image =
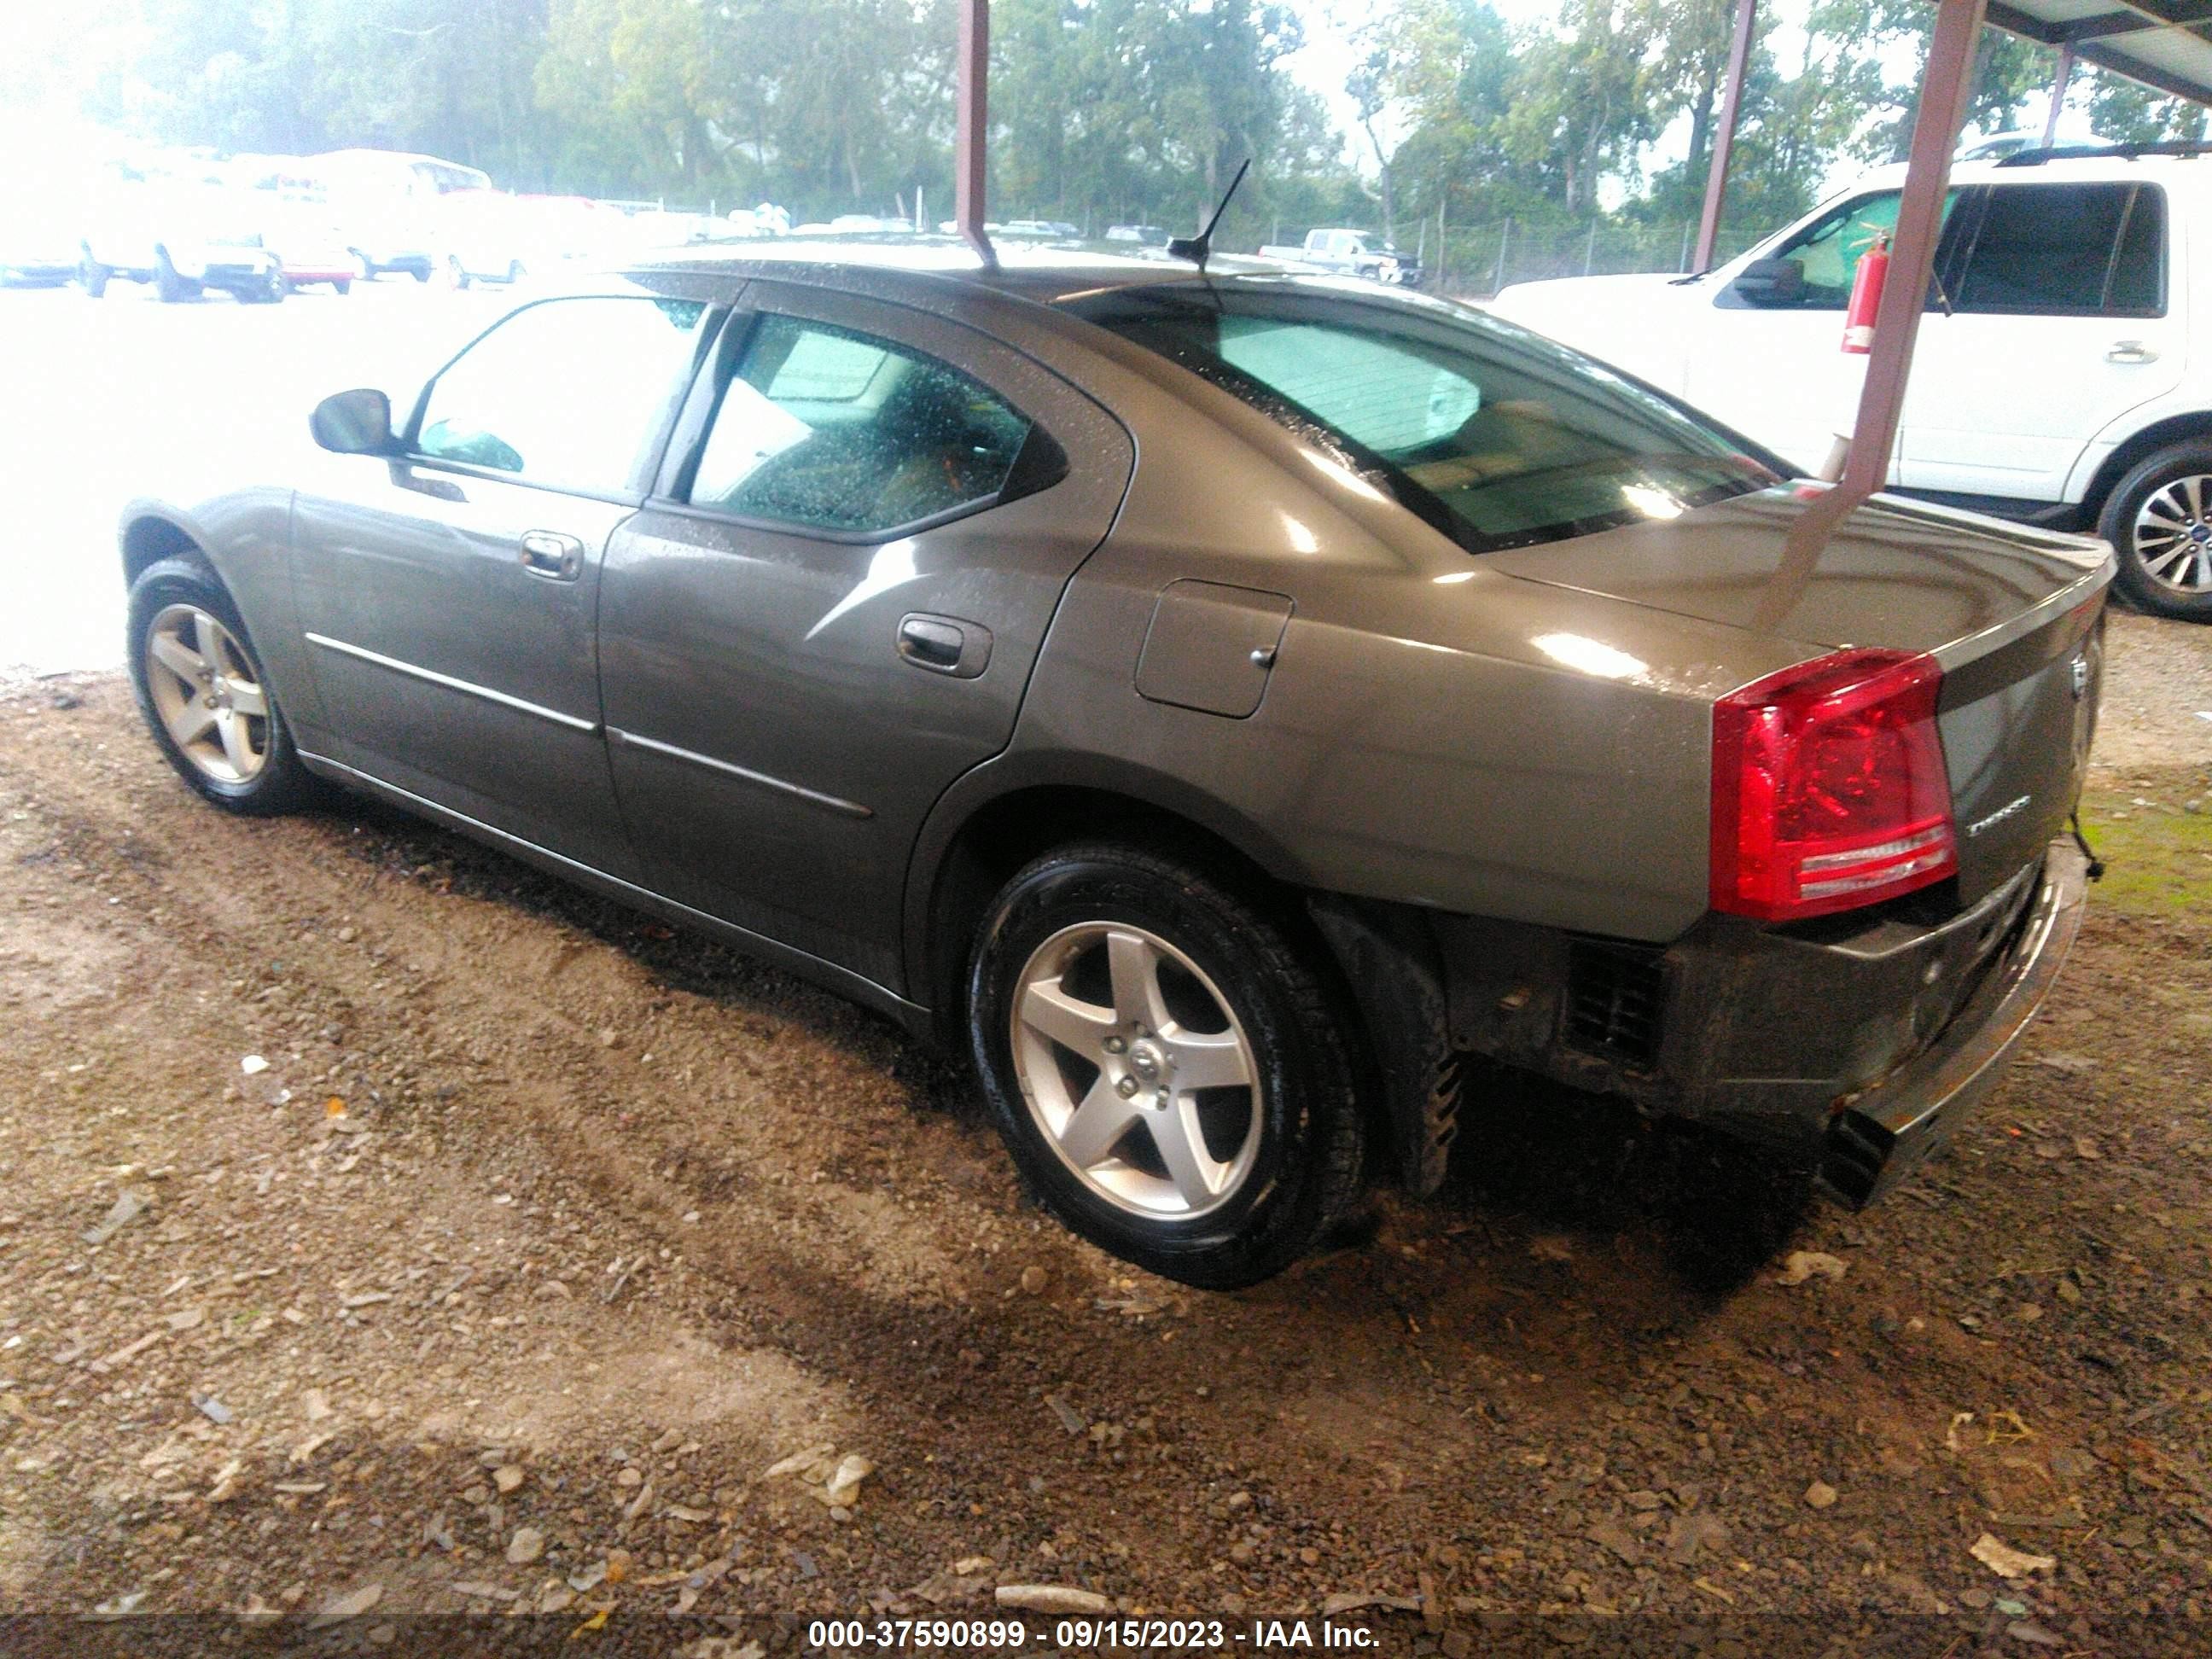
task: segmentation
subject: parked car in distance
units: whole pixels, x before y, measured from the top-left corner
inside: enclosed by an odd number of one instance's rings
[[[164,303],[195,298],[208,288],[223,290],[246,302],[273,302],[283,299],[286,289],[277,259],[263,244],[254,210],[243,192],[184,182],[151,181],[115,185],[100,191],[89,210],[90,222],[79,249],[79,279],[88,295],[100,298],[115,278],[152,286]]]
[[[263,241],[276,255],[286,287],[294,289],[305,286],[325,285],[339,295],[348,294],[359,275],[359,264],[342,230],[329,221],[317,206],[301,204],[280,205],[263,214]]]
[[[1105,240],[1114,243],[1133,243],[1144,247],[1164,249],[1172,239],[1171,233],[1163,228],[1149,225],[1115,224],[1109,227],[1105,234]]]
[[[58,286],[76,276],[80,253],[80,234],[69,201],[32,189],[0,189],[0,286]]]
[[[1080,228],[1067,222],[1027,219],[1009,221],[993,233],[1012,241],[1057,241],[1079,240],[1083,236]]]
[[[1880,498],[1840,516],[1814,562],[1783,560],[1813,492],[1750,441],[1521,327],[1373,283],[1006,247],[990,267],[945,245],[786,242],[653,264],[514,309],[416,390],[337,392],[312,414],[318,443],[235,490],[131,503],[120,526],[132,671],[152,738],[192,791],[234,812],[282,811],[336,781],[803,974],[966,1051],[1015,1164],[1068,1226],[1135,1263],[1198,1285],[1241,1285],[1280,1269],[1350,1211],[1371,1174],[1424,1193],[1441,1181],[1477,1060],[1620,1096],[1640,1109],[1756,1139],[1853,1205],[1878,1197],[1941,1144],[1994,1078],[2051,984],[2080,921],[2085,860],[2065,836],[2094,730],[2110,550],[2095,543]]]
[[[1353,229],[1322,228],[1309,231],[1302,244],[1263,246],[1260,251],[1261,257],[1396,285],[1417,286],[1421,277],[1420,264],[1374,233]]]
[[[2212,234],[2212,158],[2027,149],[1999,161],[1958,164],[1889,477],[1893,488],[1936,501],[2054,527],[2095,531],[2119,550],[2119,583],[2136,603],[2164,615],[2212,620],[2212,359],[2200,342],[2212,319],[2212,262],[2198,229]],[[1875,235],[1894,226],[1903,170],[1881,170],[1705,277],[1607,276],[1515,285],[1496,297],[1495,311],[1629,370],[1771,446],[1802,469],[1817,470],[1856,399],[1839,352],[1844,307],[1859,258]]]

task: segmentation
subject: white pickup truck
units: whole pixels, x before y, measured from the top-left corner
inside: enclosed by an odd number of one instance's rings
[[[161,301],[172,303],[194,298],[209,288],[227,290],[243,301],[280,301],[288,290],[279,258],[263,245],[255,204],[240,194],[211,187],[165,182],[115,185],[99,196],[90,208],[79,256],[78,279],[88,295],[100,298],[114,278],[153,285]]]
[[[1410,286],[1418,284],[1421,267],[1417,260],[1389,244],[1376,233],[1346,228],[1318,228],[1310,230],[1302,244],[1262,246],[1260,257],[1364,277],[1383,283]]]
[[[2120,551],[2120,585],[2140,605],[2163,614],[2212,621],[2212,335],[2191,327],[2192,312],[2212,313],[2212,155],[2029,149],[2001,161],[1958,165],[1891,468],[1892,488],[1948,503],[2058,528],[2096,530]],[[1494,312],[1626,369],[1759,440],[1808,473],[1820,467],[1854,399],[1840,344],[1844,311],[1860,253],[1895,221],[1902,168],[1880,171],[1738,258],[1702,276],[1637,276],[1560,280],[1510,286],[1496,297]]]

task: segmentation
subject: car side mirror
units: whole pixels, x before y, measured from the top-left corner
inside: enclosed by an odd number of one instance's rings
[[[1797,261],[1784,258],[1764,258],[1751,261],[1733,282],[1731,290],[1751,305],[1761,307],[1783,307],[1801,302],[1805,289],[1803,268]]]
[[[325,449],[341,454],[391,454],[396,450],[389,397],[380,390],[361,388],[335,393],[323,399],[312,412],[310,426],[314,440]]]

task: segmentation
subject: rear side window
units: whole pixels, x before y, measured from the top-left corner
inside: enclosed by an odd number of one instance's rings
[[[1069,300],[1066,308],[1212,381],[1393,492],[1404,505],[1474,552],[1566,537],[1642,520],[1673,518],[1696,506],[1773,484],[1778,474],[1732,436],[1653,392],[1536,336],[1463,307],[1328,279],[1255,277],[1111,290]]]
[[[692,504],[805,528],[846,533],[890,531],[998,496],[1030,434],[1030,421],[971,377],[937,359],[886,339],[810,320],[769,314],[760,320],[722,397],[701,453],[689,496]]]
[[[1988,186],[1979,207],[1954,299],[1954,309],[1964,313],[2142,316],[2163,313],[2164,194],[2155,186],[2128,182],[2004,184]]]
[[[703,304],[621,295],[554,300],[526,307],[496,325],[441,372],[430,388],[414,448],[423,457],[488,468],[547,487],[595,494],[627,494],[637,489],[662,416],[690,370]]]

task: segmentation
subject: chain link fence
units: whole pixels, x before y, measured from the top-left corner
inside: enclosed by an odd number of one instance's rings
[[[1420,254],[1428,291],[1466,298],[1486,298],[1516,283],[1560,277],[1649,272],[1687,273],[1692,267],[1697,226],[1694,222],[1623,224],[1596,221],[1585,225],[1529,227],[1510,219],[1486,225],[1438,227],[1433,218],[1408,233],[1401,224],[1397,244]]]

